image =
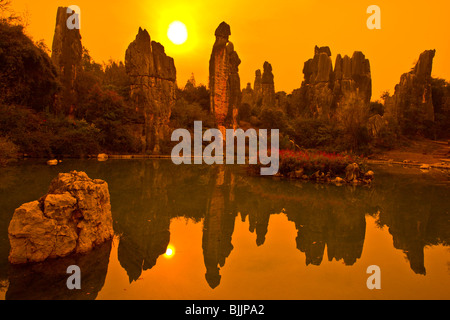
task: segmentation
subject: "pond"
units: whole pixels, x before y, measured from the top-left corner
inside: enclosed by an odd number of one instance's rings
[[[416,168],[371,166],[376,175],[372,186],[339,186],[249,175],[242,166],[175,165],[169,160],[111,160],[104,162],[89,160],[67,160],[54,168],[35,161],[24,162],[14,167],[0,168],[0,299],[62,299],[245,300],[360,299],[450,299],[450,186],[448,173],[438,171],[422,172]],[[109,183],[115,235],[114,239],[89,253],[27,266],[13,266],[8,263],[9,244],[7,229],[14,210],[24,203],[36,200],[45,194],[51,181],[58,172],[84,171],[93,179],[103,179]],[[67,267],[74,264],[81,268],[82,290],[67,290]],[[373,265],[379,266],[381,289],[368,290],[367,279],[371,276],[366,269]]]

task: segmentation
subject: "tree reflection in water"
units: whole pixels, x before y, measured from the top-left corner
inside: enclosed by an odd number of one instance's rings
[[[256,245],[264,245],[271,214],[285,214],[288,220],[294,223],[297,230],[296,244],[298,250],[304,253],[306,265],[320,265],[326,252],[328,259],[340,261],[349,266],[355,264],[362,254],[366,232],[366,215],[374,216],[379,227],[387,227],[393,239],[393,246],[404,252],[414,273],[425,275],[424,247],[434,245],[449,245],[450,234],[449,221],[450,204],[448,200],[448,186],[438,184],[417,174],[410,175],[385,172],[377,176],[372,187],[323,185],[271,178],[254,177],[247,175],[242,167],[228,166],[175,166],[169,161],[111,161],[106,163],[88,162],[78,162],[69,168],[59,167],[60,171],[83,170],[93,177],[106,180],[110,189],[115,231],[119,237],[118,256],[120,264],[127,272],[130,283],[138,279],[144,270],[153,269],[161,255],[165,254],[170,242],[170,224],[172,219],[183,217],[203,225],[202,248],[206,272],[205,277],[211,289],[219,286],[221,279],[220,269],[224,267],[227,259],[233,251],[232,237],[238,217],[249,222],[249,231],[256,234]],[[0,199],[1,232],[0,281],[9,278],[8,298],[20,298],[23,286],[30,286],[34,267],[10,268],[7,263],[7,227],[11,214],[20,204],[30,200],[4,196],[5,188]],[[104,283],[109,259],[110,246],[104,253],[86,258],[92,264],[87,266],[100,280],[92,284],[94,290],[89,298],[93,298]],[[8,193],[18,192],[29,177],[27,167],[19,167],[11,171],[18,180],[10,177]],[[56,174],[47,168],[39,176],[42,185],[50,181]],[[47,283],[52,283],[51,275],[37,272]],[[42,298],[59,296],[56,291],[43,294]],[[52,282],[62,281],[60,272]],[[31,278],[21,277],[20,274],[29,274]]]
[[[232,239],[236,218],[240,214],[242,221],[249,220],[249,232],[256,232],[256,243],[259,247],[264,244],[269,222],[270,215],[283,213],[295,224],[298,231],[296,241],[298,250],[305,253],[305,264],[321,265],[326,246],[329,260],[343,261],[346,265],[353,265],[361,256],[364,244],[366,225],[365,214],[376,216],[379,227],[387,226],[394,239],[394,247],[404,251],[415,273],[425,274],[423,249],[426,245],[448,244],[449,234],[448,229],[449,202],[442,202],[446,189],[436,185],[413,184],[409,181],[381,181],[383,186],[364,187],[324,185],[248,176],[241,169],[228,166],[205,167],[201,166],[173,167],[168,162],[144,162],[138,175],[133,174],[132,182],[121,185],[130,187],[130,200],[124,201],[125,190],[116,190],[122,197],[123,213],[117,205],[115,210],[116,230],[122,235],[119,251],[130,241],[129,249],[122,249],[129,254],[119,254],[119,259],[132,280],[136,280],[142,271],[155,264],[156,258],[164,253],[170,240],[169,229],[170,219],[180,217],[203,222],[203,236],[202,243],[207,283],[213,288],[218,286],[221,278],[220,271],[233,249]],[[136,196],[139,190],[143,194],[139,201]],[[152,264],[145,264],[147,257],[151,257]]]

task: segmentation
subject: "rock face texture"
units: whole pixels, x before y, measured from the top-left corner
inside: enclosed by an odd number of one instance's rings
[[[211,288],[216,288],[221,282],[220,268],[224,267],[226,260],[233,249],[232,240],[236,215],[230,205],[234,197],[234,175],[226,168],[221,167],[211,172],[209,184],[210,189],[208,197],[207,211],[205,215],[203,230],[202,245],[205,265],[206,269],[205,278]]]
[[[239,71],[239,66],[241,62],[238,55],[234,49],[234,45],[229,40],[229,36],[231,35],[230,26],[223,21],[215,31],[216,38],[211,55],[209,67],[209,82],[211,102],[211,111],[215,116],[216,123],[219,127],[235,127],[237,124],[237,111],[241,101],[241,93]]]
[[[34,262],[41,262],[50,258],[64,257],[74,253],[86,253],[96,246],[112,238],[114,234],[108,185],[105,181],[91,179],[83,172],[74,171],[70,173],[61,173],[51,183],[48,193],[39,200],[24,204],[15,211],[8,229],[8,233],[11,246],[9,261],[13,264],[20,264]]]
[[[400,83],[396,85],[394,95],[386,100],[386,109],[387,115],[392,117],[399,125],[403,129],[408,126],[410,127],[419,125],[426,121],[434,121],[434,108],[432,99],[431,76],[433,60],[435,56],[435,50],[427,50],[421,54],[417,63],[411,71],[402,75],[400,79]]]
[[[283,96],[279,97],[279,94],[275,92],[274,77],[271,64],[266,61],[263,66],[263,74],[260,69],[256,70],[255,75],[254,85],[254,89],[251,88],[251,84],[249,82],[246,88],[242,90],[242,104],[247,103],[252,107],[265,108],[272,108],[279,107],[280,103],[279,98],[282,100]]]
[[[347,56],[342,57],[339,53],[335,62],[333,94],[336,100],[336,108],[354,101],[365,104],[369,104],[372,94],[372,86],[370,66],[369,60],[365,58],[364,54],[362,52],[356,51],[351,58]]]
[[[255,71],[255,72],[254,91],[256,96],[259,97],[263,96],[262,95],[262,77],[261,70],[259,69]]]
[[[126,51],[125,61],[126,71],[131,80],[131,96],[137,108],[143,113],[145,121],[143,133],[143,139],[144,152],[160,153],[160,141],[166,139],[169,134],[169,121],[172,108],[175,104],[176,78],[176,70],[173,58],[166,55],[164,48],[159,42],[152,41],[148,32],[140,28],[135,40],[131,43]]]
[[[334,71],[331,58],[331,50],[327,47],[320,47],[315,46],[314,58],[305,62],[303,71],[304,75],[304,79],[301,89],[301,95],[303,96],[304,104],[303,109],[311,116],[315,118],[327,119],[331,119],[340,109],[359,106],[363,107],[367,107],[370,102],[372,91],[372,84],[369,60],[365,58],[364,54],[360,52],[354,52],[352,57],[337,55]]]
[[[76,102],[75,85],[75,81],[79,72],[81,69],[83,47],[82,47],[80,30],[75,28],[70,30],[67,26],[67,20],[72,15],[67,13],[67,7],[59,7],[57,11],[56,25],[55,30],[52,47],[52,54],[51,58],[58,71],[63,88],[60,100],[61,106],[59,111],[71,115],[74,111]]]
[[[333,102],[333,71],[331,57],[331,50],[327,47],[322,47],[320,48],[316,46],[315,49],[314,58],[305,62],[303,70],[304,77],[304,81],[302,84],[302,90],[304,90],[305,109],[315,118],[326,118],[330,115]]]
[[[255,97],[255,91],[252,89],[251,84],[252,83],[247,83],[247,84],[246,88],[242,89],[242,93],[241,104],[247,104],[250,106],[254,106],[256,102]]]

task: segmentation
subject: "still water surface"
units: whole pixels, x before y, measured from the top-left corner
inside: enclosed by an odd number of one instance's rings
[[[105,162],[69,160],[56,167],[49,167],[39,163],[29,162],[0,170],[0,299],[288,299],[450,299],[450,187],[448,174],[434,170],[426,174],[415,168],[373,167],[377,177],[371,187],[334,186],[249,176],[241,166],[175,166],[168,160],[114,160]],[[51,180],[59,173],[72,170],[85,171],[90,177],[107,181],[109,185],[115,234],[114,239],[87,255],[70,257],[25,267],[12,267],[8,262],[9,243],[6,231],[14,209],[23,203],[35,200],[46,193]],[[73,264],[80,266],[82,274],[82,290],[68,291],[66,268]],[[381,290],[368,290],[366,268],[377,264],[381,269]]]

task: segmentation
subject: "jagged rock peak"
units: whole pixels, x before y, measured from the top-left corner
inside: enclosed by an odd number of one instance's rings
[[[264,72],[263,72],[261,81],[265,84],[273,84],[274,82],[274,76],[272,72],[272,67],[270,63],[266,61],[267,62],[264,62],[263,68]]]
[[[147,30],[140,27],[135,39],[127,49],[125,58],[127,71],[131,76],[152,76],[160,79],[164,79],[172,81],[176,81],[176,70],[173,58],[166,55],[164,47],[159,43],[151,40],[151,37]]]
[[[136,108],[142,112],[144,117],[143,144],[143,152],[152,152],[156,154],[160,152],[160,140],[165,138],[169,133],[169,121],[172,108],[175,102],[176,76],[176,71],[174,59],[166,55],[164,47],[159,43],[152,40],[147,30],[139,28],[136,38],[128,47],[125,54],[125,65],[126,71],[130,78],[131,84],[131,98]]]
[[[139,27],[138,34],[136,36],[136,40],[139,41],[151,41],[151,38],[149,32],[145,29],[141,29],[143,28]]]
[[[215,32],[216,39],[212,51],[209,64],[209,80],[211,107],[211,111],[215,116],[216,122],[218,126],[223,128],[232,126],[235,127],[237,122],[237,110],[240,104],[241,96],[240,80],[238,72],[241,61],[233,45],[228,39],[231,34],[229,25],[223,22],[218,27]]]
[[[50,258],[58,258],[77,253],[86,253],[98,245],[114,237],[113,223],[108,185],[105,181],[97,179],[92,180],[83,172],[73,171],[69,173],[60,173],[51,183],[48,193],[38,200],[24,204],[15,210],[8,228],[8,235],[11,247],[9,261],[13,264],[20,264],[36,262],[41,262]]]
[[[329,56],[331,56],[331,51],[329,47],[328,46],[318,47],[316,44],[314,51],[316,56],[317,55],[318,55],[322,53],[326,53]]]
[[[218,37],[223,37],[228,38],[231,34],[231,29],[229,25],[225,22],[222,22],[218,27],[215,32],[215,36]]]
[[[418,61],[415,66],[413,71],[416,75],[421,76],[429,77],[431,76],[433,60],[435,56],[436,50],[427,50],[422,53],[421,53]]]
[[[74,111],[73,108],[76,104],[76,94],[74,84],[82,64],[82,58],[83,46],[82,46],[80,30],[76,28],[70,30],[67,26],[67,20],[70,15],[67,12],[68,7],[58,7],[57,12],[56,23],[52,46],[52,51],[51,58],[59,73],[62,85],[61,104],[62,111],[67,114],[69,114]]]

